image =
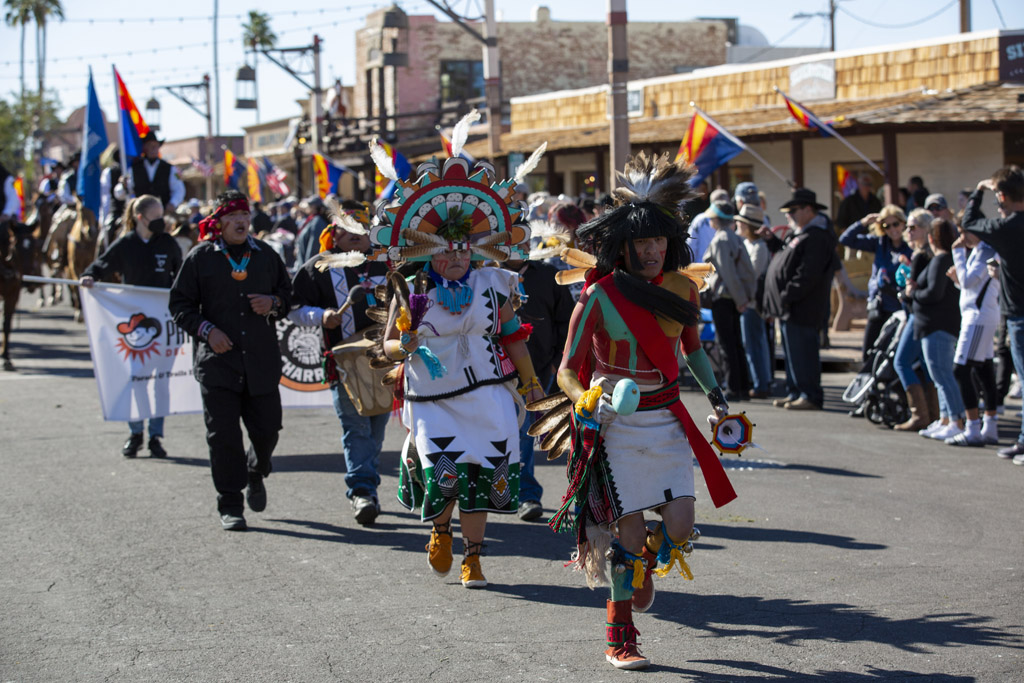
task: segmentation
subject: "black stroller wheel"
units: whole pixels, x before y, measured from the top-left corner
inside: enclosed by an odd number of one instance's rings
[[[870,396],[865,401],[864,414],[867,420],[874,424],[879,425],[884,423],[884,416],[883,407],[876,396]]]

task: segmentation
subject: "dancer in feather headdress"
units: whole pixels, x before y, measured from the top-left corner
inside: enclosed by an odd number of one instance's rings
[[[463,135],[455,134],[451,157],[440,165],[436,160],[421,165],[412,183],[397,178],[396,204],[379,212],[381,224],[371,229],[372,258],[397,263],[405,261],[424,264],[408,281],[396,273],[389,274],[387,318],[374,364],[399,363],[401,373],[395,379],[396,392],[403,399],[402,420],[410,432],[402,457],[399,499],[406,508],[422,508],[422,519],[434,525],[427,548],[429,565],[436,575],[447,576],[452,564],[452,514],[457,505],[463,540],[462,584],[469,589],[487,585],[479,563],[488,512],[515,514],[519,498],[519,422],[526,417],[521,397],[534,401],[543,395],[525,344],[530,326],[521,324],[512,307],[518,284],[515,273],[497,268],[472,268],[473,262],[522,258],[531,233],[519,204],[512,201],[512,190],[539,160],[538,154],[509,181],[494,181],[494,168],[482,161],[472,166],[458,154]],[[372,142],[371,153],[382,174],[394,173]]]
[[[360,409],[350,397],[332,352],[339,344],[360,340],[375,323],[367,315],[369,307],[375,305],[375,288],[385,284],[386,264],[367,262],[366,255],[370,249],[368,212],[364,205],[351,200],[340,203],[330,196],[325,202],[326,216],[331,222],[318,235],[319,253],[300,266],[293,279],[294,307],[288,317],[296,324],[322,328],[325,378],[329,384],[336,412],[342,427],[341,443],[346,467],[346,494],[357,522],[363,525],[371,525],[381,510],[377,490],[380,480],[377,467],[388,417],[388,406],[375,415]],[[369,367],[355,369],[369,374]],[[347,386],[359,386],[351,381]]]
[[[555,530],[574,529],[578,537],[577,566],[587,572],[588,584],[611,583],[611,599],[607,601],[607,660],[618,668],[645,668],[650,662],[638,651],[632,613],[647,611],[655,597],[650,575],[660,561],[666,565],[658,574],[665,575],[674,564],[689,578],[685,557],[689,552],[694,519],[693,455],[697,456],[714,504],[723,505],[736,497],[722,466],[680,401],[675,347],[679,345],[692,375],[705,391],[718,417],[729,411],[698,338],[698,280],[678,271],[691,262],[679,205],[690,196],[691,166],[640,153],[629,161],[613,194],[616,207],[577,229],[576,238],[592,255],[570,249],[563,257],[578,270],[559,273],[561,282],[585,275],[587,286],[575,307],[557,380],[563,393],[532,404],[531,409],[549,411],[530,429],[533,434],[549,433],[542,446],[555,457],[567,451],[569,484],[562,507],[549,523]],[[634,413],[612,397],[638,390],[639,402]],[[663,520],[648,530],[643,514],[647,509],[657,512]],[[608,556],[613,568],[610,580],[604,566]]]

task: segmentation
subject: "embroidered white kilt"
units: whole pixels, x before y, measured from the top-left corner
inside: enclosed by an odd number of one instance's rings
[[[663,408],[650,411],[638,411],[628,416],[619,416],[604,429],[603,453],[608,475],[605,479],[607,498],[612,504],[611,516],[615,520],[629,514],[658,507],[677,498],[695,498],[694,487],[693,452],[688,442],[682,425],[670,410]]]

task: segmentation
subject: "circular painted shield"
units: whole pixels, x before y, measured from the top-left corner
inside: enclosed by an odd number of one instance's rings
[[[723,416],[712,429],[712,443],[720,452],[739,454],[751,444],[753,425],[744,413]]]

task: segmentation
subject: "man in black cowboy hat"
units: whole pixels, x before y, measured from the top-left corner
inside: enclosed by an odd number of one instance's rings
[[[166,211],[170,211],[184,200],[185,187],[175,168],[165,161],[159,158],[159,150],[164,141],[158,139],[155,133],[149,131],[142,139],[142,156],[130,162],[129,174],[133,196],[151,194],[161,199]]]
[[[835,249],[837,241],[826,214],[827,207],[817,202],[815,192],[799,187],[781,209],[786,215],[793,232],[783,246],[776,237],[769,238],[769,248],[781,248],[770,263],[766,275],[764,297],[765,313],[780,320],[786,365],[787,397],[776,401],[774,405],[792,410],[820,410],[823,404],[823,392],[820,380],[820,344],[819,329],[827,310],[833,273],[841,266]]]

